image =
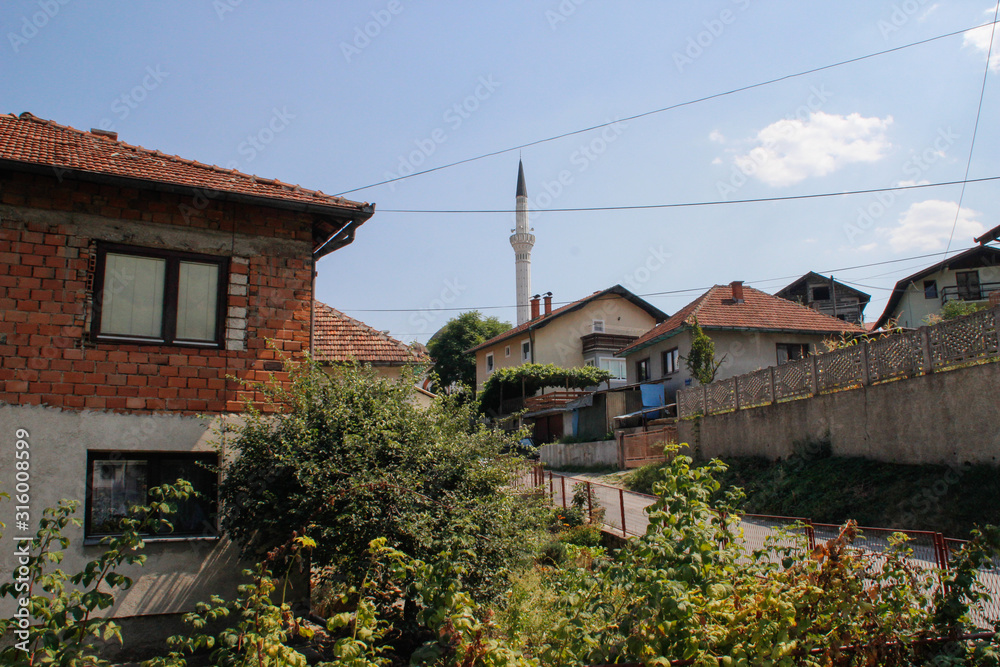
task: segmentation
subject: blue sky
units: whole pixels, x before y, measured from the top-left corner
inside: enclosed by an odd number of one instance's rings
[[[995,6],[983,0],[812,3],[751,0],[603,3],[592,0],[486,3],[392,1],[320,3],[207,0],[170,2],[88,3],[83,0],[7,0],[0,9],[0,112],[27,112],[81,129],[105,126],[133,144],[333,193],[527,143],[992,22]],[[826,271],[944,251],[954,224],[953,250],[971,246],[973,236],[1000,223],[1000,181],[968,184],[956,225],[960,186],[820,199],[633,211],[552,212],[546,209],[753,199],[963,180],[1000,176],[1000,45],[994,47],[971,164],[969,156],[990,36],[987,28],[521,149],[533,209],[533,292],[553,291],[557,304],[620,283],[640,294],[696,290],[647,298],[670,314],[711,285],[739,279],[772,293],[808,270]],[[378,206],[354,243],[319,263],[318,298],[406,341],[425,340],[455,313],[433,309],[505,306],[482,311],[514,320],[514,261],[508,241],[514,213],[391,213],[389,209],[450,210],[513,209],[518,150],[346,195]],[[866,318],[877,319],[895,281],[938,257],[836,272],[874,296]]]

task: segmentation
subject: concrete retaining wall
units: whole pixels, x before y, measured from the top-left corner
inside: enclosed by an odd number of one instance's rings
[[[692,444],[701,457],[730,456],[761,456],[771,459],[785,458],[793,454],[795,442],[829,439],[835,456],[854,456],[889,462],[917,464],[936,463],[955,464],[967,462],[1000,465],[1000,362],[982,365],[776,404],[678,422],[678,440]]]
[[[608,440],[585,443],[563,444],[553,444],[545,445],[539,448],[539,454],[541,462],[552,468],[567,468],[575,466],[618,466],[619,462],[618,444],[616,440]]]

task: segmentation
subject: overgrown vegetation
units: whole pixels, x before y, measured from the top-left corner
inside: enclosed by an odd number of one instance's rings
[[[715,357],[715,346],[712,340],[702,329],[695,318],[692,328],[692,342],[688,356],[683,359],[691,375],[701,384],[709,384],[714,381],[718,370],[725,361],[725,355],[717,361]]]
[[[503,400],[522,396],[531,397],[539,390],[548,387],[556,387],[568,389],[583,389],[595,387],[609,380],[611,376],[609,371],[592,366],[564,368],[551,364],[538,364],[533,363],[494,370],[485,383],[480,396],[480,402],[484,411],[497,410]]]
[[[225,497],[242,504],[225,521],[258,562],[236,600],[211,599],[186,616],[191,631],[176,637],[146,667],[260,667],[433,665],[450,666],[551,666],[619,663],[717,665],[999,665],[996,641],[959,639],[975,626],[969,609],[983,598],[975,573],[1000,552],[1000,530],[990,527],[974,532],[971,544],[956,557],[941,587],[936,573],[911,564],[905,536],[894,535],[891,550],[875,560],[852,548],[858,525],[847,521],[837,538],[812,550],[793,531],[748,554],[732,518],[743,502],[742,492],[723,483],[731,473],[721,460],[697,466],[680,454],[657,471],[644,471],[658,499],[649,510],[649,531],[614,552],[599,545],[601,515],[587,485],[575,485],[570,507],[541,510],[538,497],[505,491],[517,461],[499,453],[506,438],[476,427],[471,409],[445,400],[424,415],[408,405],[409,379],[391,383],[350,368],[331,379],[306,366],[294,375],[290,392],[271,389],[284,410],[266,419],[252,411],[237,437],[243,450],[226,481]],[[116,622],[92,618],[113,603],[114,592],[98,587],[130,584],[120,567],[141,564],[142,534],[162,526],[173,502],[191,492],[187,483],[157,489],[148,505],[134,509],[99,557],[74,576],[52,569],[69,543],[62,531],[74,522],[72,502],[46,512],[32,546],[29,608],[38,622],[24,642],[0,653],[4,665],[104,665],[94,649],[96,637],[117,637]],[[282,595],[289,572],[310,560],[318,580],[314,610],[323,620],[299,618]],[[6,583],[0,593],[17,597],[25,593]],[[17,628],[16,620],[0,620],[0,632]]]
[[[510,329],[510,323],[500,321],[497,317],[483,316],[479,311],[469,311],[450,319],[428,342],[428,352],[434,360],[434,391],[438,393],[451,393],[464,387],[471,392],[476,385],[475,355],[466,353],[466,351]]]
[[[794,457],[779,462],[753,457],[724,459],[728,469],[719,477],[723,486],[740,486],[746,494],[738,509],[748,513],[807,517],[817,522],[839,524],[853,518],[861,525],[935,531],[957,538],[967,538],[975,525],[1000,524],[1000,468],[988,465],[909,465],[878,462],[867,459],[831,457],[822,443],[805,443]],[[628,476],[627,485],[633,490],[649,494],[659,474],[658,466],[645,466]]]

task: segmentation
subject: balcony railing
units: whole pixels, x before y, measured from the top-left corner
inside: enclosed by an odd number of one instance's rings
[[[941,301],[944,303],[952,300],[973,301],[978,301],[989,300],[991,292],[1000,291],[1000,282],[992,282],[990,283],[980,283],[978,287],[970,287],[946,286],[941,289]]]
[[[581,337],[582,351],[585,355],[588,352],[597,350],[610,351],[616,351],[630,344],[636,340],[638,336],[627,335],[608,333],[590,333]]]
[[[525,408],[530,412],[561,407],[572,401],[577,399],[587,394],[589,392],[581,391],[558,391],[531,397],[525,399]]]

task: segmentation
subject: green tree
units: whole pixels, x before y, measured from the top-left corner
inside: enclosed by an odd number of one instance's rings
[[[435,391],[446,391],[453,383],[472,387],[476,385],[475,354],[466,354],[466,350],[476,346],[493,337],[503,333],[511,328],[510,323],[501,321],[495,317],[485,317],[478,311],[469,311],[451,319],[428,343],[428,350],[435,363],[434,368],[438,378],[435,384]]]
[[[331,378],[312,363],[292,368],[289,388],[266,387],[276,408],[268,414],[250,410],[233,438],[227,438],[227,449],[239,453],[227,467],[220,489],[223,528],[255,559],[290,540],[294,534],[307,534],[318,543],[311,555],[314,568],[328,567],[350,585],[359,585],[367,568],[369,543],[384,536],[389,546],[426,561],[447,550],[471,573],[465,583],[478,600],[505,587],[509,570],[529,557],[530,544],[523,538],[534,522],[531,504],[504,491],[522,460],[500,453],[514,436],[482,427],[475,418],[474,406],[445,396],[426,410],[412,404],[412,378],[405,376],[396,382],[380,377],[369,368],[344,367]]]
[[[692,330],[692,339],[691,350],[685,360],[688,369],[692,376],[702,384],[709,384],[714,380],[718,370],[724,361],[725,355],[716,362],[714,342],[701,328],[695,318]]]

